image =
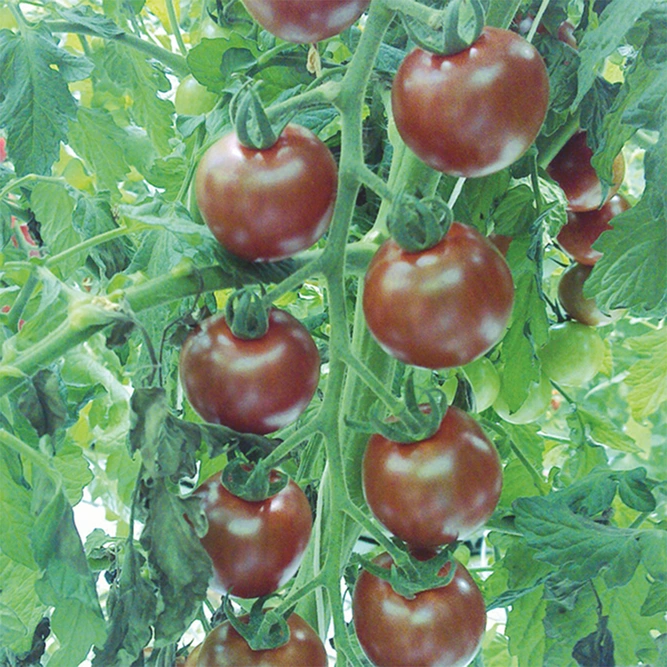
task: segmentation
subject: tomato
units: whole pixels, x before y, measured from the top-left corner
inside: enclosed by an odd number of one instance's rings
[[[198,667],[198,659],[201,649],[201,643],[200,645],[195,646],[188,656],[184,667]]]
[[[614,195],[602,208],[590,211],[580,212],[568,212],[568,222],[560,231],[557,237],[558,242],[567,253],[579,263],[592,266],[600,259],[603,254],[592,247],[602,233],[611,229],[610,221],[616,216],[630,208],[629,202],[619,195]]]
[[[248,501],[234,495],[223,486],[219,474],[208,479],[193,493],[201,498],[203,510],[208,520],[208,532],[200,541],[213,562],[214,574],[213,586],[221,593],[229,593],[240,598],[252,598],[271,594],[286,583],[297,571],[308,543],[312,526],[312,519],[310,505],[304,492],[291,480],[280,492],[262,501]]]
[[[378,434],[371,435],[363,458],[362,479],[366,501],[374,515],[391,533],[414,547],[434,547],[469,537],[482,527],[494,511],[500,496],[502,481],[502,469],[497,451],[474,419],[458,408],[450,405],[435,435],[416,443],[404,444],[394,442]]]
[[[493,233],[488,237],[491,242],[495,245],[504,257],[506,257],[511,243],[513,239],[513,236],[503,235]]]
[[[603,200],[602,185],[594,168],[591,163],[593,152],[588,146],[585,132],[581,131],[573,135],[547,167],[547,173],[563,190],[567,198],[570,210],[577,212],[586,211],[597,209],[615,194],[623,180],[625,172],[625,161],[622,154],[618,155],[614,161],[613,166],[612,187],[608,190],[605,201]]]
[[[570,21],[566,20],[559,25],[557,32],[557,38],[562,42],[570,46],[575,49],[579,48],[578,47],[577,41],[574,35],[575,27]]]
[[[217,100],[217,96],[196,80],[192,75],[188,75],[179,83],[176,90],[174,102],[176,111],[179,115],[198,115],[206,113],[213,108]]]
[[[202,216],[218,241],[228,250],[242,259],[272,261],[289,257],[313,245],[327,230],[333,213],[337,184],[337,166],[328,148],[310,131],[300,126],[288,125],[274,146],[264,150],[249,149],[241,145],[234,133],[228,134],[208,149],[198,167],[196,175],[196,197]]]
[[[399,68],[392,86],[392,106],[397,129],[408,147],[424,162],[435,169],[455,176],[478,177],[497,172],[515,162],[535,140],[546,114],[549,98],[548,74],[542,58],[534,47],[516,33],[487,26],[473,45],[465,50],[450,56],[438,56],[417,48],[406,57]]]
[[[605,356],[605,347],[603,341],[593,328],[576,322],[566,322],[552,326],[549,332],[549,339],[539,352],[543,370],[551,380],[560,385],[569,386],[581,386],[592,380],[602,366]]]
[[[308,331],[292,315],[277,309],[270,311],[268,332],[257,340],[244,340],[234,336],[223,316],[208,317],[186,340],[180,354],[180,377],[187,397],[195,411],[207,422],[222,424],[237,431],[260,434],[273,432],[294,422],[308,405],[318,385],[320,360],[317,348]]]
[[[370,4],[370,0],[318,0],[314,2],[305,2],[301,0],[243,0],[243,4],[256,21],[265,29],[283,40],[298,43],[314,43],[338,34],[353,24]]]
[[[547,376],[543,373],[537,386],[532,386],[524,403],[515,412],[510,412],[506,397],[503,391],[502,381],[501,384],[501,389],[499,394],[493,405],[494,409],[501,418],[509,423],[518,424],[530,423],[538,420],[545,415],[550,404],[552,395],[551,390],[551,385]]]
[[[597,306],[595,299],[585,297],[583,292],[585,282],[592,271],[592,267],[574,262],[561,276],[558,287],[558,297],[561,304],[566,313],[582,324],[590,326],[599,326],[608,324],[613,321],[613,317],[602,312]]]
[[[417,667],[440,665],[450,667],[463,667],[471,662],[479,649],[486,625],[486,614],[484,600],[479,589],[464,566],[457,562],[454,577],[449,585],[418,593],[411,601],[396,593],[389,583],[364,570],[358,578],[354,591],[352,605],[353,621],[357,636],[364,651],[374,665]],[[385,553],[373,560],[377,564],[388,569],[392,563],[390,555]],[[441,571],[441,576],[449,572],[449,563]]]
[[[370,332],[385,351],[405,363],[434,369],[464,365],[485,353],[502,338],[512,309],[514,290],[510,271],[504,259],[492,244],[473,228],[454,222],[446,235],[435,247],[419,252],[406,252],[391,238],[381,246],[371,261],[366,274],[363,298],[363,309]]]
[[[0,163],[5,161],[7,156],[6,151],[6,141],[4,137],[0,137]]]
[[[499,393],[500,387],[500,377],[494,364],[487,357],[481,357],[462,368],[472,387],[475,398],[477,412],[482,412],[492,405]]]
[[[290,638],[285,645],[273,649],[253,651],[244,638],[226,621],[214,628],[206,637],[201,647],[197,661],[192,667],[327,667],[328,659],[324,645],[313,629],[298,614],[293,614],[286,620],[290,631]],[[240,619],[247,622],[247,615]]]

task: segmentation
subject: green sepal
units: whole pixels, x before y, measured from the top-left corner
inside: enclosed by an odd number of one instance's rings
[[[268,471],[260,464],[254,466],[239,458],[235,458],[229,462],[222,472],[221,483],[231,494],[250,502],[257,502],[262,501],[277,494],[285,488],[289,481],[289,476],[277,470]]]
[[[288,122],[287,116],[275,127],[269,118],[254,85],[245,84],[235,95],[230,102],[230,115],[235,128],[236,135],[240,143],[247,148],[257,150],[264,150],[272,147],[277,141]]]
[[[233,335],[243,340],[250,340],[259,339],[267,333],[269,326],[269,311],[263,301],[263,293],[259,294],[250,288],[242,288],[231,295],[225,307],[225,319]]]
[[[420,198],[403,192],[394,199],[387,220],[387,226],[391,235],[398,245],[408,252],[418,252],[430,249],[439,243],[447,233],[453,221],[453,213],[449,206],[439,197]]]
[[[418,594],[424,591],[447,586],[452,580],[455,573],[456,563],[452,551],[448,546],[424,561],[405,551],[405,558],[400,558],[398,563],[394,560],[390,568],[385,568],[358,554],[353,555],[354,560],[366,570],[375,576],[390,583],[396,593],[407,599],[413,599]],[[443,575],[439,574],[444,567],[449,564],[449,570]]]
[[[476,412],[476,400],[473,388],[470,382],[463,372],[459,372],[456,376],[458,384],[452,403],[453,406],[457,407],[466,412]]]
[[[479,37],[484,27],[486,18],[483,4],[481,0],[454,0],[441,10],[433,11],[428,18],[416,17],[401,13],[401,17],[408,36],[421,48],[436,55],[445,56],[453,55],[470,47]]]
[[[280,614],[272,609],[264,611],[263,606],[272,596],[261,597],[253,604],[247,621],[243,621],[234,614],[229,595],[223,600],[223,610],[227,619],[232,626],[246,641],[252,650],[256,651],[274,649],[286,644],[290,638],[290,631],[286,620],[293,611],[292,607],[284,614]]]

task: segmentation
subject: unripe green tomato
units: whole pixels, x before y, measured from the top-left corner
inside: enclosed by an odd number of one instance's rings
[[[205,113],[213,109],[217,100],[217,96],[196,80],[192,75],[187,75],[179,84],[176,91],[175,100],[175,104],[176,112],[180,115],[199,115]]]
[[[493,404],[494,409],[501,418],[506,421],[515,424],[524,424],[534,422],[543,416],[546,412],[550,404],[551,398],[551,386],[548,377],[543,373],[538,385],[531,388],[526,399],[517,411],[511,413],[505,397],[503,396],[502,385],[498,396]]]
[[[551,327],[548,340],[538,353],[542,363],[542,368],[549,378],[559,385],[570,386],[581,386],[590,382],[601,368],[605,357],[605,347],[604,343],[594,328],[575,322],[564,322]]]
[[[472,387],[475,397],[477,412],[482,412],[492,405],[498,396],[500,389],[500,377],[494,364],[486,357],[481,357],[476,360],[462,367],[462,368]]]

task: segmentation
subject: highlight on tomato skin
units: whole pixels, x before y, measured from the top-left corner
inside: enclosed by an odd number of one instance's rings
[[[269,595],[279,589],[293,577],[302,561],[312,531],[312,513],[307,497],[300,487],[292,480],[278,493],[262,501],[248,501],[234,495],[223,486],[219,474],[208,479],[195,490],[194,495],[202,500],[202,508],[208,520],[208,531],[200,541],[213,562],[214,577],[212,583],[213,588],[222,594],[228,593],[241,598],[252,598]]]
[[[594,298],[589,298],[584,295],[584,285],[593,270],[592,266],[575,262],[564,271],[560,278],[558,286],[558,299],[565,312],[571,317],[584,325],[593,326],[603,326],[610,323],[620,315],[619,311],[607,314],[599,309]]]
[[[535,47],[514,32],[487,26],[470,48],[449,56],[438,56],[417,47],[407,55],[397,71],[392,87],[392,108],[397,129],[407,146],[426,164],[439,171],[458,177],[481,177],[500,171],[520,158],[537,137],[547,112],[549,99],[549,79],[545,64]]]
[[[365,499],[374,516],[394,535],[413,547],[422,548],[435,547],[470,537],[484,526],[496,508],[502,488],[502,467],[498,453],[477,422],[462,410],[450,405],[436,433],[430,437],[415,443],[396,443],[379,434],[372,435],[367,444],[362,463],[362,480]]]
[[[454,577],[449,585],[417,593],[413,600],[406,599],[394,591],[390,583],[364,570],[358,578],[353,592],[352,609],[355,631],[366,656],[377,666],[412,667],[430,665],[446,665],[450,667],[467,667],[479,650],[486,627],[486,611],[483,596],[467,569],[457,562]],[[388,568],[392,565],[392,558],[385,552],[373,560],[375,564]],[[441,577],[449,573],[449,563],[440,572]]]
[[[591,163],[593,153],[587,142],[586,132],[580,131],[572,136],[547,167],[546,171],[553,180],[561,187],[565,194],[568,202],[569,210],[576,212],[590,211],[598,209],[607,202],[618,190],[624,178],[625,172],[625,160],[621,152],[615,159],[612,168],[612,183],[603,199],[603,187],[595,169]]]
[[[308,44],[317,42],[340,33],[357,21],[370,4],[370,0],[243,0],[244,5],[253,18],[269,32],[286,41]]]

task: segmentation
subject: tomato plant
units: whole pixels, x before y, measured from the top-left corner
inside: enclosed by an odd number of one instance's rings
[[[297,43],[314,43],[338,34],[353,24],[370,4],[370,0],[320,0],[316,3],[309,3],[307,7],[299,0],[248,0],[242,0],[248,12],[268,31],[284,40]]]
[[[450,405],[438,429],[430,438],[414,443],[400,444],[378,434],[371,435],[363,459],[363,482],[365,498],[375,517],[393,534],[414,547],[434,547],[469,537],[481,528],[494,511],[500,495],[502,480],[501,464],[497,452],[477,423],[460,409]]]
[[[599,371],[603,363],[605,355],[605,347],[603,341],[593,328],[577,322],[566,322],[552,326],[549,332],[549,339],[545,346],[540,350],[540,356],[544,370],[551,380],[560,385],[569,386],[581,386],[591,381]]]
[[[584,285],[592,270],[591,266],[575,262],[563,272],[558,285],[558,300],[568,315],[582,324],[590,326],[597,326],[609,324],[613,320],[612,316],[604,313],[598,308],[594,298],[587,298],[584,294]]]
[[[567,253],[580,264],[593,265],[601,258],[602,253],[592,247],[603,232],[611,229],[610,221],[616,216],[630,208],[629,203],[619,195],[615,195],[599,209],[581,212],[568,212],[567,224],[559,231],[557,238],[558,242]]]
[[[536,49],[516,33],[487,27],[470,48],[450,56],[438,56],[418,48],[412,51],[401,64],[392,87],[392,108],[397,128],[403,139],[419,158],[435,169],[455,176],[478,177],[499,171],[516,161],[534,141],[543,123],[548,105],[549,91],[548,75],[544,64]]]
[[[218,97],[209,91],[191,75],[187,75],[179,84],[176,90],[174,102],[177,114],[192,115],[197,115],[205,113],[211,110],[214,106]]]
[[[483,597],[473,579],[463,565],[457,562],[454,577],[448,585],[419,593],[412,599],[404,598],[393,590],[391,584],[366,571],[362,572],[355,585],[352,605],[355,630],[364,651],[374,665],[399,665],[415,667],[430,665],[447,665],[453,667],[464,667],[472,661],[480,645],[486,624],[486,614]],[[377,557],[374,562],[388,569],[392,562],[391,557],[386,553]],[[441,570],[441,577],[448,573],[449,565]]]
[[[475,398],[475,407],[477,412],[482,412],[492,405],[498,396],[500,388],[500,377],[494,364],[486,357],[481,357],[476,360],[466,365],[462,369],[471,385]]]
[[[201,539],[202,544],[213,562],[215,587],[222,593],[229,593],[242,598],[252,598],[271,594],[285,584],[297,572],[310,536],[312,523],[310,506],[304,492],[292,480],[278,493],[260,501],[248,501],[236,496],[226,489],[220,481],[219,475],[215,475],[203,483],[195,492],[195,496],[201,498],[203,510],[208,520],[208,531]]]
[[[558,184],[564,191],[571,211],[577,212],[597,210],[614,195],[622,183],[625,172],[625,161],[623,155],[619,154],[613,162],[613,173],[611,185],[606,189],[604,198],[602,185],[597,173],[591,163],[593,153],[587,142],[587,134],[581,131],[574,134],[547,167],[547,172]]]
[[[294,422],[308,405],[316,390],[319,378],[320,357],[311,336],[299,321],[286,312],[274,308],[269,315],[269,327],[265,335],[255,340],[237,338],[231,331],[224,317],[218,316],[205,320],[186,340],[180,353],[180,376],[186,394],[194,409],[208,422],[223,424],[237,431],[262,434],[273,432]]]
[[[504,421],[515,424],[523,424],[530,423],[545,418],[551,399],[551,386],[547,375],[543,373],[540,377],[540,379],[536,386],[531,386],[528,394],[524,402],[515,410],[510,410],[505,394],[503,390],[502,381],[499,394],[493,404],[493,408]]]
[[[511,275],[504,259],[491,243],[472,228],[455,222],[446,235],[435,247],[419,252],[406,252],[393,240],[386,241],[373,257],[365,277],[363,297],[363,309],[369,331],[387,352],[405,363],[436,369],[463,365],[482,355],[502,338],[511,313],[514,291]]]
[[[208,149],[198,166],[196,181],[197,202],[203,217],[216,238],[229,251],[246,260],[279,260],[293,255],[312,246],[326,231],[330,223],[336,196],[336,164],[327,147],[309,130],[292,124],[285,129],[274,146],[261,150],[249,149],[240,144],[235,134],[225,136]]]

